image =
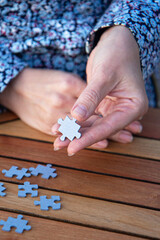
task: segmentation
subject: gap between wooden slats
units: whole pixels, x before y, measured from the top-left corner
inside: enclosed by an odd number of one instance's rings
[[[5,136],[0,136],[0,155],[11,157],[19,159],[24,159],[28,161],[43,162],[49,163],[60,166],[79,169],[83,170],[88,171],[111,175],[124,177],[134,179],[142,180],[151,182],[160,183],[160,161],[151,161],[151,160],[114,154],[90,150],[82,150],[74,156],[68,157],[65,150],[54,152],[52,144],[48,143],[40,142]]]
[[[122,144],[114,142],[110,142],[109,147],[105,149],[103,149],[103,151],[116,153],[135,156],[147,158],[152,158],[158,160],[160,160],[160,141],[156,140],[138,137],[135,137],[133,142],[129,144]],[[49,136],[31,128],[22,122],[23,121],[17,120],[19,121],[10,122],[3,124],[0,125],[0,134],[25,138],[39,140],[44,141],[53,142],[54,138],[51,136]]]
[[[18,119],[18,117],[13,113],[9,111],[5,112],[1,114],[0,115],[0,122],[1,124],[6,122],[11,121]]]
[[[150,108],[146,115],[145,115],[141,121],[141,122],[143,126],[143,130],[141,134],[138,135],[142,136],[156,139],[159,139],[160,141],[160,110],[159,108],[155,109],[157,108]]]
[[[143,238],[141,238],[135,237],[102,230],[91,228],[86,227],[73,224],[56,221],[49,219],[42,218],[25,215],[23,215],[23,219],[28,220],[28,225],[31,225],[32,229],[29,231],[25,231],[24,230],[23,235],[16,233],[15,232],[15,228],[14,228],[9,232],[5,232],[0,230],[1,231],[0,236],[1,240],[11,239],[22,240],[22,236],[24,240],[38,240],[36,239],[43,240],[45,239],[50,240],[54,240],[52,239],[60,240],[64,239],[65,240],[101,240],[114,240],[138,240]],[[12,217],[16,218],[17,217],[19,213],[13,213],[5,211],[0,211],[0,219],[2,219],[5,221],[9,218],[7,217]],[[1,230],[2,226],[0,226]]]
[[[159,238],[160,236],[160,212],[131,206],[114,203],[109,202],[90,198],[83,197],[62,193],[57,194],[57,192],[41,189],[39,189],[39,196],[45,195],[50,198],[52,194],[53,195],[59,195],[61,199],[62,208],[61,210],[53,211],[52,209],[48,211],[41,211],[39,206],[34,206],[34,200],[39,200],[39,197],[35,198],[31,198],[29,195],[27,198],[18,198],[17,194],[18,192],[18,186],[14,184],[9,183],[5,183],[5,187],[7,188],[7,196],[0,199],[0,203],[1,209],[18,211],[39,216],[43,216],[47,218],[53,219],[57,219],[61,221],[65,221],[77,224],[82,224],[88,226],[95,227],[101,229],[109,229],[113,231],[117,231],[130,234],[136,234],[140,236],[143,236]]]
[[[51,178],[48,180],[41,178],[41,176],[36,177],[24,178],[21,182],[29,181],[33,184],[36,182],[42,187],[49,189],[61,191],[79,195],[83,195],[100,199],[105,199],[117,202],[126,203],[132,205],[138,205],[144,207],[155,209],[160,209],[160,185],[142,182],[120,178],[91,173],[79,171],[71,169],[62,168],[56,167],[58,175],[56,178]],[[28,169],[32,167],[36,168],[37,164],[20,161],[13,160],[9,159],[0,158],[0,181],[12,181],[20,183],[16,178],[6,178],[2,172],[3,169],[10,169],[12,165],[19,167],[20,169],[23,167]]]
[[[158,108],[149,108],[148,112],[145,115],[141,121],[141,122],[143,126],[143,130],[139,135],[139,136],[151,138],[156,139],[160,139],[160,109]],[[17,116],[13,113],[8,111],[0,115],[0,123],[3,122],[17,119]]]

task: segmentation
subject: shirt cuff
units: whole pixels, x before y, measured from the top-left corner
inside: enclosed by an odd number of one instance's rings
[[[107,10],[105,12],[92,31],[89,36],[86,43],[86,50],[88,55],[96,45],[101,35],[106,28],[111,27],[117,25],[122,25],[128,28],[132,33],[139,47],[139,51],[142,71],[144,80],[148,79],[153,72],[155,67],[159,63],[160,49],[159,35],[160,33],[160,9],[158,1],[151,0],[147,1],[139,0],[140,1],[124,0],[120,1],[118,0],[114,0]]]

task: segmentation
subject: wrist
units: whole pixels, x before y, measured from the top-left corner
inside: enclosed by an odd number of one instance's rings
[[[131,47],[135,49],[138,54],[139,54],[139,50],[138,45],[131,31],[127,27],[119,25],[120,26],[114,26],[106,29],[101,36],[99,41],[105,41],[107,39],[113,41],[113,44],[117,44],[120,47],[124,46],[125,47]]]
[[[11,81],[6,88],[1,94],[0,92],[0,104],[14,112],[16,112],[16,106],[19,105],[17,100],[18,93],[18,89],[17,87],[19,82],[23,81],[22,80],[27,78],[28,74],[29,68],[25,68],[13,79]]]

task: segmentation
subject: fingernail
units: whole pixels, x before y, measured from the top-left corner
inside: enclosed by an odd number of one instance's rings
[[[54,151],[57,151],[61,149],[58,147],[54,147]]]
[[[137,128],[136,131],[137,129],[137,133],[141,133],[143,129],[143,126],[139,123],[135,123],[135,127]]]
[[[75,113],[75,114],[80,116],[81,117],[85,117],[87,113],[87,110],[85,106],[81,105],[77,105],[77,106],[74,107],[76,108],[73,108],[72,112]]]
[[[58,132],[56,131],[54,132],[52,132],[52,134],[53,136],[58,134]]]
[[[143,129],[143,126],[141,125],[139,125],[139,131],[137,132],[141,133]]]
[[[68,154],[69,158],[70,157],[74,155],[76,154],[74,153]]]
[[[107,144],[105,143],[100,143],[102,142],[94,144],[95,147],[105,148]]]
[[[131,134],[125,133],[121,133],[120,136],[121,141],[125,143],[128,142],[132,142],[133,140],[133,136]]]

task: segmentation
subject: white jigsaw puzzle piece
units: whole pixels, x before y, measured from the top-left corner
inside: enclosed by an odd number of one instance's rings
[[[62,133],[62,136],[60,137],[61,141],[64,141],[66,137],[67,138],[71,141],[76,137],[78,139],[82,136],[80,135],[82,134],[77,131],[79,130],[81,126],[76,123],[76,119],[70,119],[67,115],[66,118],[64,120],[60,118],[59,120],[58,118],[58,124],[60,124],[61,125],[58,130]]]

